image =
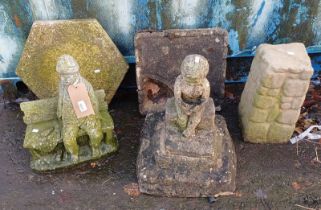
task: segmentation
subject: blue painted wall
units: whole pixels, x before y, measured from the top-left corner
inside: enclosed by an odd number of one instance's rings
[[[295,41],[304,42],[307,46],[321,44],[321,0],[0,0],[0,78],[15,77],[15,69],[18,62],[33,21],[38,20],[68,19],[77,18],[97,18],[102,25],[117,45],[124,56],[134,56],[134,46],[133,39],[136,32],[143,29],[156,30],[175,28],[202,28],[219,26],[229,30],[230,54],[234,54],[244,49],[249,49],[263,42],[276,43],[283,43]]]

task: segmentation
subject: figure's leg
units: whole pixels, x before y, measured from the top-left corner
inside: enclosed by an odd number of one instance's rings
[[[31,152],[32,160],[36,160],[40,158],[42,157],[40,156],[42,156],[40,152],[34,149],[29,149],[30,154]]]
[[[63,127],[63,142],[66,149],[71,155],[71,158],[73,162],[78,162],[78,159],[79,147],[77,143],[77,137],[78,131],[79,129],[77,125],[71,124],[72,125],[64,124]]]
[[[177,113],[177,123],[179,127],[183,130],[187,127],[188,118],[188,114],[187,116],[183,111],[184,110],[181,110],[180,106],[175,102],[176,109]]]
[[[95,157],[100,157],[100,145],[103,138],[103,134],[100,120],[95,117],[89,116],[88,118],[81,127],[88,135],[90,139],[90,141],[89,141],[92,151],[92,156]]]
[[[188,122],[187,127],[183,133],[184,136],[187,137],[194,136],[195,134],[196,127],[197,127],[201,120],[202,115],[204,110],[204,108],[201,108],[199,111],[195,112],[192,113],[189,117],[189,118]]]

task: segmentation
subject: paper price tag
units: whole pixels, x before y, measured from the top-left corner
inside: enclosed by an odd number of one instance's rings
[[[81,83],[74,85],[70,85],[68,88],[68,93],[70,97],[73,107],[74,110],[77,117],[78,118],[82,118],[90,115],[94,115],[95,114],[85,85],[82,83]]]

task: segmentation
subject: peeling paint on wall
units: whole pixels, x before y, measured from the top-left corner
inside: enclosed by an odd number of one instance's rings
[[[108,33],[118,46],[127,46],[127,50],[129,48],[133,49],[133,44],[134,28],[136,20],[133,9],[135,2],[134,0],[108,0],[110,1],[102,0],[87,0],[87,9],[91,14],[95,14],[96,17]],[[128,50],[123,51],[123,53],[129,54]]]
[[[209,27],[220,27],[224,28],[228,30],[231,26],[231,20],[229,19],[229,15],[234,12],[235,12],[235,7],[232,3],[231,0],[218,0],[214,1],[210,1],[209,8],[209,12],[213,15],[209,16],[210,20],[208,26]]]
[[[209,8],[209,13],[208,17],[209,21],[208,25],[204,27],[221,27],[227,30],[229,34],[229,44],[231,52],[232,53],[236,53],[240,50],[239,43],[239,39],[238,32],[234,29],[232,27],[231,22],[232,24],[232,20],[231,18],[236,11],[236,9],[234,5],[231,0],[211,0],[208,5],[207,8]],[[206,20],[203,21],[206,22]]]
[[[229,41],[230,53],[235,54],[242,50],[251,48],[264,42],[273,43],[283,43],[297,41],[304,42],[307,46],[321,43],[321,0],[193,0],[0,0],[0,77],[15,76],[15,69],[33,20],[69,19],[82,18],[96,18],[108,33],[125,57],[134,55],[134,37],[136,32],[140,30],[157,30],[177,28],[196,28],[221,27],[229,31]],[[9,50],[2,50],[9,45]]]
[[[69,19],[73,17],[72,10],[72,8],[70,0],[29,0],[32,9],[33,15],[34,20],[50,20],[65,19]]]
[[[318,11],[319,11],[316,17],[313,19],[312,26],[314,34],[314,40],[313,40],[315,44],[320,45],[321,45],[321,0],[318,5]]]
[[[171,2],[171,12],[173,20],[176,24],[178,26],[181,28],[193,28],[197,27],[200,22],[200,18],[202,11],[202,9],[206,8],[206,0],[176,0]]]
[[[17,60],[16,58],[15,60],[15,55],[16,55],[18,51],[18,47],[16,42],[17,41],[12,38],[9,37],[2,34],[0,34],[1,38],[0,39],[0,77],[10,77],[9,73],[10,73],[11,68],[8,68],[11,66],[18,63]]]
[[[277,12],[283,6],[282,1],[270,0],[252,0],[251,4],[252,6],[248,17],[249,27],[249,33],[247,44],[250,48],[266,41],[268,36],[272,34],[278,26],[279,21],[277,20],[280,18]]]
[[[308,18],[308,12],[309,10],[307,6],[303,4],[295,4],[296,7],[297,5],[298,12],[297,12],[294,26],[296,26],[296,25],[301,23],[302,22],[306,21]]]
[[[230,49],[232,52],[233,53],[235,52],[236,53],[240,51],[239,41],[238,32],[232,29],[229,31],[229,35],[228,37]]]
[[[23,48],[24,40],[21,39],[21,32],[16,27],[11,17],[11,14],[8,13],[8,5],[0,2],[0,78],[4,78],[15,77],[15,69],[17,65]]]

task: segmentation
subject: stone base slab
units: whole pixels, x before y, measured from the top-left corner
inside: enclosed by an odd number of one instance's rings
[[[41,172],[55,170],[74,166],[89,161],[94,161],[103,157],[108,156],[113,154],[117,151],[118,147],[118,143],[116,137],[108,140],[108,144],[103,141],[100,146],[100,156],[96,157],[92,157],[92,151],[88,143],[87,144],[79,145],[79,158],[77,162],[72,162],[70,154],[66,152],[62,145],[60,146],[58,145],[55,153],[50,153],[46,155],[42,156],[35,160],[31,160],[30,166],[33,170]],[[84,136],[83,139],[87,138],[87,136]],[[87,139],[84,141],[88,141]]]
[[[163,136],[165,131],[165,112],[159,112],[147,115],[143,129],[141,141],[141,145],[137,161],[137,170],[139,186],[141,192],[149,194],[165,196],[188,197],[210,197],[233,192],[235,190],[236,158],[233,144],[227,129],[225,121],[222,116],[217,116],[215,122],[219,135],[223,138],[213,139],[213,141],[217,140],[222,148],[219,155],[195,157],[169,153],[168,150],[165,154],[161,148],[161,136]]]

